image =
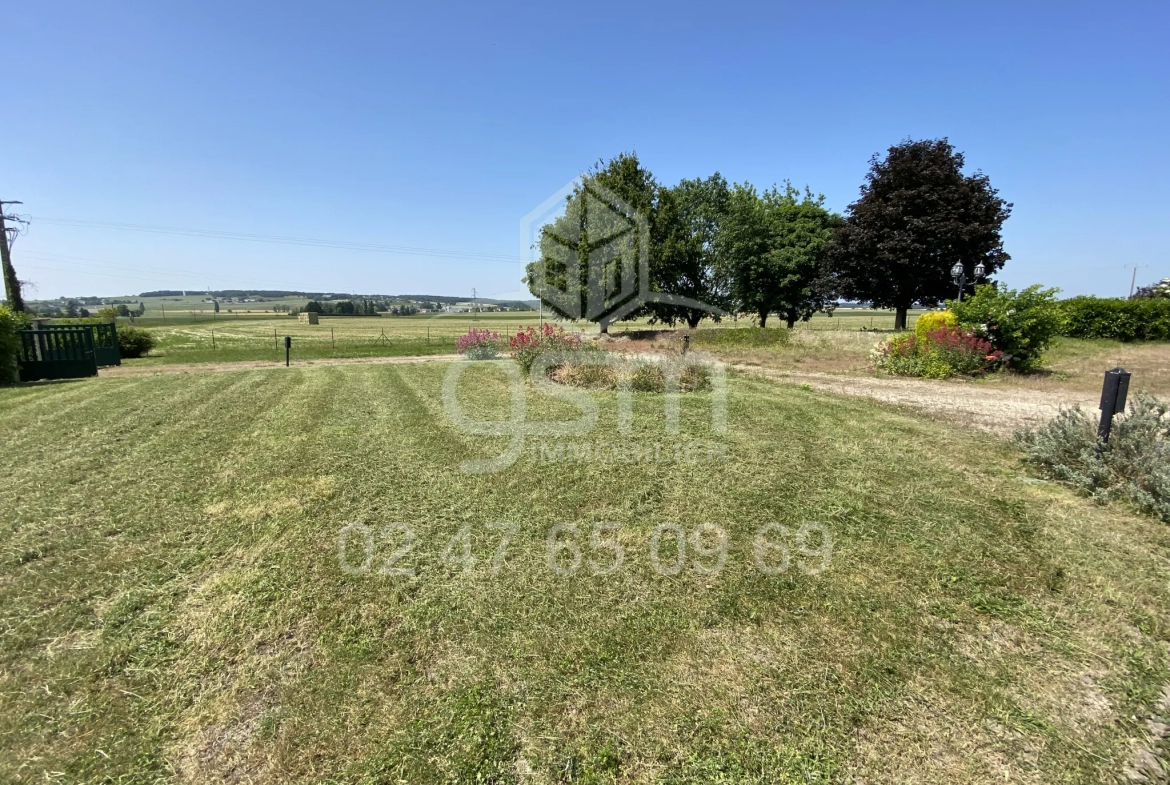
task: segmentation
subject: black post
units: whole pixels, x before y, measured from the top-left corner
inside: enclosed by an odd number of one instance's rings
[[[1101,414],[1098,432],[1098,436],[1102,443],[1107,443],[1110,435],[1113,416],[1124,411],[1131,374],[1120,367],[1105,372],[1100,408]]]
[[[286,351],[286,367],[290,366],[289,365],[290,358],[291,340],[291,336],[286,336],[284,340],[285,347]]]

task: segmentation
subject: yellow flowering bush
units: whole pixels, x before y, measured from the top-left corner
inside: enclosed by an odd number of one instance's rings
[[[958,323],[957,315],[952,311],[946,310],[944,311],[929,311],[919,316],[915,324],[915,333],[918,340],[923,340],[928,333],[947,327],[956,327]]]

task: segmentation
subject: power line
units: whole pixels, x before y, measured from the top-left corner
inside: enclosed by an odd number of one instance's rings
[[[224,239],[312,247],[320,247],[383,253],[410,254],[443,258],[481,260],[512,264],[518,261],[516,257],[505,255],[431,248],[370,243],[224,231],[219,230],[160,226],[94,221],[36,216],[35,220],[42,223],[83,228],[93,228],[218,239]]]
[[[208,274],[206,270],[199,272],[174,268],[158,268],[136,265],[130,265],[85,257],[72,256],[63,254],[48,254],[36,252],[28,252],[23,255],[28,258],[85,267],[116,268],[120,270],[148,273],[157,277],[190,280],[189,276],[204,276]],[[271,280],[232,275],[230,280],[237,281],[247,281],[269,285]]]

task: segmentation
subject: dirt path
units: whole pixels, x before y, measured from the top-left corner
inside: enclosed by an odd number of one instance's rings
[[[1096,396],[1074,392],[998,388],[963,380],[933,380],[832,374],[826,373],[781,371],[746,365],[732,365],[735,370],[792,385],[807,385],[813,389],[834,394],[868,398],[899,406],[908,406],[964,427],[1007,437],[1020,427],[1042,424],[1056,415],[1060,408],[1078,404],[1089,411],[1095,411],[1099,402]]]
[[[240,370],[273,369],[286,367],[283,362],[258,361],[243,361],[245,362],[176,364],[141,366],[119,366],[99,369],[99,377],[115,377],[141,375]],[[315,367],[341,365],[372,364],[395,364],[448,361],[459,359],[459,354],[442,354],[437,355],[402,356],[396,357],[336,358],[309,360],[300,360],[293,363],[293,367]]]

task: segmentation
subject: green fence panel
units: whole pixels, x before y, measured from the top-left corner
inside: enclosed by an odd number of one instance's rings
[[[73,324],[61,325],[43,324],[39,326],[37,330],[50,332],[82,329],[92,330],[95,358],[98,366],[120,366],[120,356],[115,323],[94,323],[92,324]]]
[[[76,378],[96,376],[98,367],[94,342],[94,332],[89,325],[73,327],[60,326],[50,330],[39,329],[19,331],[21,343],[19,360],[21,381]]]
[[[92,324],[94,335],[95,356],[98,366],[120,366],[120,354],[115,323]]]

